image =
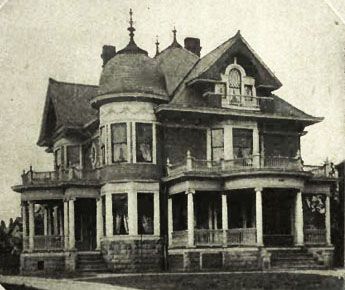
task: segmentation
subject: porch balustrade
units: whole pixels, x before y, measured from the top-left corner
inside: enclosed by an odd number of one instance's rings
[[[47,236],[41,235],[43,236],[34,236],[33,239],[33,250],[36,251],[47,251],[62,250],[64,247],[64,237],[62,236]],[[23,249],[25,250],[29,250],[29,237],[24,237],[23,240]]]
[[[227,233],[227,239],[225,244],[228,246],[253,245],[256,245],[256,228],[237,228],[233,229],[225,230],[220,229],[216,230],[204,229],[194,229],[194,246],[217,246],[219,247],[224,245],[224,237],[223,232],[226,231]],[[172,236],[171,247],[175,248],[188,246],[188,231],[186,230],[184,231],[173,231]]]
[[[218,161],[197,159],[191,156],[189,152],[188,152],[185,160],[181,162],[174,164],[170,164],[170,162],[167,162],[167,171],[168,175],[174,175],[190,171],[209,173],[213,173],[221,171],[225,172],[249,170],[260,169],[284,170],[305,171],[300,158],[277,156],[272,156],[252,155],[247,157],[228,160],[220,160]]]
[[[235,228],[227,230],[227,244],[230,245],[255,245],[256,243],[256,228]]]
[[[31,166],[27,172],[23,171],[22,177],[22,181],[23,185],[32,184],[43,184],[53,182],[63,181],[82,180],[99,180],[99,174],[98,170],[89,170],[74,168],[53,171],[39,172],[33,171]]]
[[[326,239],[326,229],[305,229],[304,232],[304,238],[305,244],[310,245],[322,245],[326,244],[327,240]]]

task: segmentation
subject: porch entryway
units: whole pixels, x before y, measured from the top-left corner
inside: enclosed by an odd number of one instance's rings
[[[295,191],[286,189],[272,189],[266,188],[263,193],[262,197],[263,201],[263,237],[265,246],[293,246],[294,242],[294,204],[296,193]]]
[[[96,249],[96,200],[89,198],[84,198],[82,199],[77,199],[75,202],[75,232],[76,246],[77,250],[82,251],[92,251]]]

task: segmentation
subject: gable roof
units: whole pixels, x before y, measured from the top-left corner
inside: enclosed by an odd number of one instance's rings
[[[193,53],[180,46],[175,45],[171,45],[156,56],[156,60],[157,60],[160,67],[165,76],[166,84],[166,88],[169,96],[171,96],[177,87],[183,79],[199,59],[199,57]]]
[[[61,82],[55,80],[50,77],[49,81],[43,115],[41,128],[39,138],[37,144],[41,146],[48,146],[50,141],[49,139],[53,132],[51,131],[62,127],[67,128],[81,128],[97,118],[97,110],[93,109],[90,104],[90,99],[97,95],[98,86]],[[53,117],[55,124],[49,124]]]

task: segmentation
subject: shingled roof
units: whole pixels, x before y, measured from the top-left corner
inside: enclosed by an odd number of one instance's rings
[[[84,126],[97,118],[97,110],[93,109],[90,104],[90,99],[97,95],[98,86],[72,83],[60,82],[50,78],[48,87],[43,115],[41,130],[37,144],[41,146],[47,146],[50,142],[49,138],[52,136],[54,130],[62,127],[67,128],[83,128]],[[56,124],[51,124],[53,122]]]

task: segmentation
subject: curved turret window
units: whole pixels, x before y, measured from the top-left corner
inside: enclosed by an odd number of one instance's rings
[[[241,74],[239,70],[235,68],[229,72],[229,91],[231,95],[240,95],[241,93]]]
[[[136,123],[136,161],[139,162],[149,162],[149,163],[153,162],[152,155],[153,141],[153,137],[152,124],[142,123]]]
[[[117,123],[111,125],[111,129],[112,151],[112,162],[126,162],[128,161],[127,150],[127,124],[125,123]]]

